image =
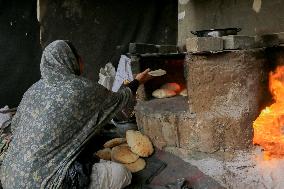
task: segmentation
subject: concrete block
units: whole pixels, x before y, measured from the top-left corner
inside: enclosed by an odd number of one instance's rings
[[[264,34],[266,35],[256,36],[255,39],[257,48],[258,47],[272,47],[279,46],[280,43],[279,38],[277,34]]]
[[[156,46],[158,49],[158,53],[164,54],[171,53],[177,53],[177,46],[173,45],[156,45]]]
[[[279,42],[280,44],[284,44],[284,32],[279,32],[281,33],[274,33],[278,36]]]
[[[129,46],[129,53],[134,54],[140,54],[153,53],[157,53],[158,51],[158,47],[157,49],[156,45],[152,44],[138,43],[130,43]]]
[[[253,48],[255,44],[255,40],[254,37],[246,36],[234,35],[231,35],[227,36],[223,36],[223,41],[224,49],[229,49],[227,50],[234,49],[246,49]]]
[[[186,41],[186,47],[188,52],[210,52],[219,51],[223,50],[223,39],[219,37],[194,37],[192,38],[188,38]]]
[[[138,56],[134,55],[130,55],[131,62],[131,66],[132,72],[133,74],[137,74],[141,72],[142,70],[140,68],[139,62],[140,60]]]

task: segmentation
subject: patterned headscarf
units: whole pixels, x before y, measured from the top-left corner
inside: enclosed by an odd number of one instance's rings
[[[54,42],[47,46],[43,53],[40,66],[41,68],[42,79],[36,83],[25,93],[12,122],[13,138],[1,168],[1,181],[4,189],[27,188],[41,188],[56,189],[61,187],[63,179],[70,165],[76,158],[86,144],[105,123],[112,119],[115,113],[123,108],[132,98],[131,90],[128,88],[124,88],[115,93],[109,91],[98,84],[79,76],[75,75],[78,64],[75,57],[67,43],[61,40]]]
[[[55,41],[47,46],[43,52],[40,67],[42,78],[51,81],[57,81],[64,80],[67,76],[71,77],[70,76],[74,75],[79,72],[79,65],[77,60],[74,54],[71,49],[65,41],[60,40],[56,41]]]

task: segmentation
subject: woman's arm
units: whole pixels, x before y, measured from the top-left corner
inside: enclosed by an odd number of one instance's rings
[[[150,70],[149,68],[144,71],[136,75],[135,79],[128,84],[126,86],[130,88],[133,94],[134,95],[135,95],[140,84],[143,84],[149,80],[152,79],[152,75],[151,77],[148,73]]]
[[[138,80],[136,79],[134,79],[134,80],[127,84],[126,83],[127,88],[128,86],[132,92],[133,95],[135,95],[137,91],[140,84]]]
[[[118,92],[114,93],[110,93],[110,95],[106,97],[105,103],[104,103],[100,112],[99,119],[99,123],[101,123],[105,121],[107,122],[111,120],[115,115],[115,114],[123,109],[128,104],[133,100],[133,96],[135,95],[138,88],[140,84],[143,84],[152,78],[152,76],[148,75],[149,70],[151,69],[146,69],[146,70],[138,74],[137,75],[133,81],[126,85],[126,87],[121,87]]]

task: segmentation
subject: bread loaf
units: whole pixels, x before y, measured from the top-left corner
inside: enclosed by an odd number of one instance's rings
[[[152,144],[148,136],[142,134],[140,131],[128,130],[126,133],[126,139],[129,146],[132,152],[133,152],[138,155],[142,157],[147,157],[151,155],[154,151],[154,149]]]
[[[165,98],[172,97],[176,95],[176,92],[171,90],[163,89],[158,89],[154,91],[153,90],[152,96],[156,98]]]
[[[181,88],[181,86],[179,84],[175,83],[167,83],[163,85],[159,88],[161,89],[165,89],[169,90],[174,91],[177,93],[180,92]]]
[[[140,158],[138,160],[133,163],[127,164],[123,164],[130,172],[134,173],[144,169],[146,165],[146,163],[144,159]]]
[[[116,138],[112,139],[106,142],[103,146],[106,148],[111,148],[117,146],[126,142],[126,139],[124,138]]]
[[[139,157],[139,156],[131,151],[129,147],[125,146],[117,146],[113,148],[112,147],[111,156],[111,160],[116,162],[126,164],[136,162]]]

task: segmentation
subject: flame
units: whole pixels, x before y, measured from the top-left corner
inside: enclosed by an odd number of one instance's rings
[[[273,97],[274,103],[268,107],[262,110],[258,118],[253,122],[254,134],[253,143],[262,146],[266,153],[266,156],[270,157],[274,156],[279,157],[284,155],[284,66],[278,66],[275,71],[269,74],[269,89]]]

